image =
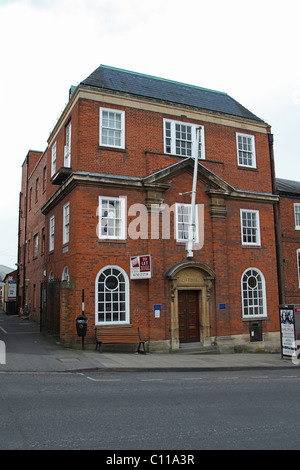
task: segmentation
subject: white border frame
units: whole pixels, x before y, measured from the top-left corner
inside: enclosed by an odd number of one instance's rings
[[[69,243],[70,235],[70,202],[67,202],[63,207],[63,245]],[[68,239],[66,237],[66,232],[65,215],[65,211],[68,206],[69,208],[69,225],[68,223],[69,228]]]
[[[125,149],[125,110],[107,108],[105,107],[100,107],[99,112],[99,144],[100,146],[116,148],[120,148]],[[102,112],[104,111],[122,114],[121,115],[121,144],[120,146],[114,145],[110,145],[102,142]]]
[[[119,266],[115,265],[107,265],[102,268],[98,273],[95,280],[95,326],[106,326],[111,325],[109,326],[119,325],[130,324],[130,294],[129,279],[128,275],[124,269]],[[98,284],[99,278],[103,272],[107,269],[116,269],[120,271],[123,275],[125,280],[125,321],[99,322],[98,317]]]
[[[295,209],[296,207],[300,207],[300,203],[294,203],[294,216],[295,226],[295,230],[300,230],[300,225],[297,225],[296,222],[296,213]]]
[[[178,208],[181,206],[190,207],[192,210],[192,205],[187,203],[175,203],[175,239],[177,243],[186,243],[190,240],[186,239],[180,239],[178,235]],[[195,243],[199,243],[199,229],[198,210],[198,205],[196,205],[196,214],[195,212],[196,218],[196,224],[195,231],[196,239],[192,242]]]
[[[99,240],[125,240],[126,238],[126,231],[127,219],[126,215],[127,201],[127,197],[122,196],[118,197],[103,196],[99,196],[98,201],[99,201],[98,210],[98,222],[97,233]],[[102,204],[102,200],[105,199],[113,201],[119,201],[121,206],[121,226],[120,228],[121,232],[120,236],[111,236],[107,235],[107,236],[101,234],[101,222]]]
[[[236,134],[236,144],[237,158],[237,162],[239,167],[248,168],[257,168],[256,159],[255,139],[255,136],[251,134],[247,134],[238,132]],[[252,154],[253,163],[252,165],[248,165],[242,164],[239,162],[239,155],[238,138],[239,136],[244,137],[251,138],[252,140],[252,145],[253,149]]]
[[[54,251],[55,245],[55,215],[52,215],[49,220],[49,252],[50,252]],[[54,221],[53,226],[53,237],[52,239],[51,227],[51,223],[52,219]],[[52,243],[53,240],[53,245]]]
[[[241,236],[241,241],[243,246],[261,246],[260,226],[260,221],[259,210],[244,209],[240,209],[240,216]],[[244,242],[243,239],[243,232],[242,213],[244,213],[245,212],[250,213],[254,213],[256,214],[257,232],[257,242],[255,243]]]
[[[261,270],[256,267],[251,266],[246,268],[242,274],[241,279],[241,287],[242,307],[242,318],[246,320],[247,319],[267,318],[267,306],[266,289],[266,285],[265,278]],[[262,315],[244,315],[244,299],[243,282],[243,278],[246,272],[250,270],[252,270],[251,269],[256,271],[256,272],[260,274],[262,281],[263,296],[264,310],[265,313]]]
[[[184,158],[195,158],[195,145],[197,140],[196,137],[196,129],[199,128],[201,129],[200,135],[201,151],[201,156],[200,160],[205,160],[205,145],[204,126],[199,124],[199,125],[194,123],[175,120],[164,118],[163,121],[163,127],[164,149],[164,153],[167,155],[173,155],[180,156]],[[175,140],[176,142],[175,133],[175,125],[177,124],[191,126],[192,128],[192,155],[191,157],[183,155],[179,155],[176,153],[176,149]],[[171,123],[171,152],[166,152],[166,125],[167,121]]]

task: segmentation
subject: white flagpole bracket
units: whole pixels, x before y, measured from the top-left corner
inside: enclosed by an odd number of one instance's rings
[[[189,223],[188,237],[187,248],[187,258],[193,258],[193,244],[196,238],[196,194],[197,188],[198,166],[199,155],[200,137],[200,133],[201,129],[200,127],[196,129],[196,145],[194,162],[193,185],[191,199],[191,215]]]

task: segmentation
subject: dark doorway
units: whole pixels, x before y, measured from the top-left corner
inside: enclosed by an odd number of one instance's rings
[[[46,331],[59,335],[60,333],[60,299],[61,281],[57,280],[52,281],[44,281],[41,283],[40,310],[40,331],[46,330]]]
[[[199,291],[181,290],[178,293],[178,304],[179,326],[179,340],[181,343],[194,342],[200,342],[200,333],[199,310]]]

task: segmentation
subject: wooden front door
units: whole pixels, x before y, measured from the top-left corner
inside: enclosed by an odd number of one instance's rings
[[[199,291],[179,290],[178,293],[178,304],[179,326],[179,341],[183,343],[190,342],[200,342],[200,333],[199,310]]]

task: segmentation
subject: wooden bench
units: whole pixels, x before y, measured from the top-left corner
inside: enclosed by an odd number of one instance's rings
[[[138,345],[137,352],[142,354],[146,354],[145,343],[146,341],[141,339],[139,328],[125,327],[105,328],[107,327],[95,327],[96,341],[96,351],[98,347],[102,354],[102,344],[116,344],[120,343],[125,344],[135,343],[139,343]],[[144,348],[141,351],[141,345]]]

